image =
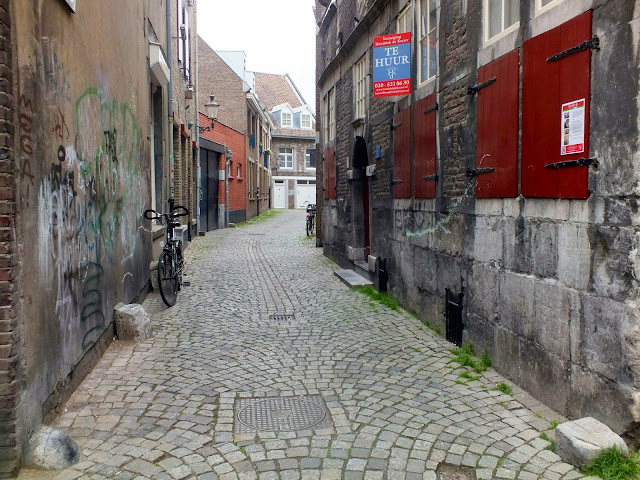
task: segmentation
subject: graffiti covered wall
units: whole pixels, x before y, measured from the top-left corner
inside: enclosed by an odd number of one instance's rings
[[[18,124],[16,131],[18,174],[18,234],[22,272],[22,296],[25,331],[24,347],[25,375],[24,417],[41,419],[45,402],[109,328],[115,303],[133,301],[144,289],[149,279],[150,237],[144,225],[142,213],[150,204],[150,112],[148,39],[139,26],[145,21],[145,2],[83,0],[73,14],[64,2],[38,1],[18,2],[17,9]]]

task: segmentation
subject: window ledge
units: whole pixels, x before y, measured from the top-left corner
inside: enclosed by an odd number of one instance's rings
[[[361,117],[354,119],[351,123],[353,127],[358,127],[364,125],[365,121],[364,117]]]

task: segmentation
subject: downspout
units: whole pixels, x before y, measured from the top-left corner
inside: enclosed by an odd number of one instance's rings
[[[225,145],[225,227],[229,227],[229,181],[228,177],[230,161],[231,156],[229,150]]]
[[[168,86],[168,123],[169,129],[168,134],[169,156],[169,182],[170,186],[169,195],[171,198],[173,195],[173,177],[172,173],[173,165],[173,112],[172,77],[173,76],[172,61],[172,48],[171,19],[171,0],[166,0],[166,25],[167,47],[167,61],[170,70]]]
[[[194,87],[195,109],[195,132],[196,136],[197,174],[196,197],[197,206],[196,225],[196,231],[198,235],[205,233],[201,231],[200,217],[201,219],[200,204],[200,197],[202,194],[202,175],[200,157],[200,141],[199,118],[199,113],[198,64],[198,38],[197,34],[192,48],[195,52],[194,59],[194,72],[192,72],[192,83]],[[194,31],[197,32],[197,2],[194,2],[193,12],[194,24]],[[208,204],[208,198],[204,201]]]

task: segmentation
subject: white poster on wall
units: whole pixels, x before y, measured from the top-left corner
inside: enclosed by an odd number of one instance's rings
[[[571,102],[562,105],[561,122],[561,155],[566,155],[584,152],[585,142],[585,98]]]
[[[76,9],[76,0],[65,0],[68,5],[73,12],[75,13]]]

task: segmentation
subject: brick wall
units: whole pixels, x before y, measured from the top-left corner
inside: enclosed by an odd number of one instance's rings
[[[16,280],[17,268],[15,264],[16,247],[15,242],[15,201],[15,161],[13,147],[14,121],[14,106],[12,98],[13,86],[13,64],[10,7],[10,0],[0,0],[0,85],[2,86],[0,96],[0,478],[8,477],[17,469],[20,451],[16,428],[20,361],[21,355],[21,329],[19,328],[13,294],[16,288]]]
[[[273,153],[272,162],[272,171],[274,176],[285,176],[290,175],[316,177],[316,170],[305,170],[305,159],[306,149],[315,149],[315,139],[298,139],[273,137],[271,149]],[[279,163],[278,154],[281,147],[289,147],[294,149],[294,170],[278,169]],[[318,162],[316,156],[316,165]]]
[[[232,171],[229,180],[229,211],[242,211],[246,210],[246,183],[248,180],[248,175],[246,163],[246,143],[244,134],[220,122],[216,122],[215,126],[212,130],[203,132],[202,137],[226,146],[232,151]],[[241,178],[237,178],[237,170],[236,165],[241,164]],[[225,202],[224,191],[220,191],[220,204]],[[202,123],[205,116],[201,114],[200,121]],[[223,166],[224,169],[224,160],[222,160]]]
[[[240,132],[246,132],[247,122],[246,99],[243,89],[243,81],[215,52],[202,38],[198,37],[198,68],[199,72],[198,79],[198,110],[204,112],[204,105],[209,102],[210,95],[215,95],[215,101],[220,104],[218,120]]]
[[[352,69],[350,68],[345,70],[340,80],[336,86],[336,125],[337,129],[336,142],[337,185],[336,188],[336,194],[337,198],[346,198],[348,194],[348,190],[347,171],[350,167],[350,137],[352,137],[352,130],[351,123],[353,119],[352,108],[352,98],[353,90]]]

